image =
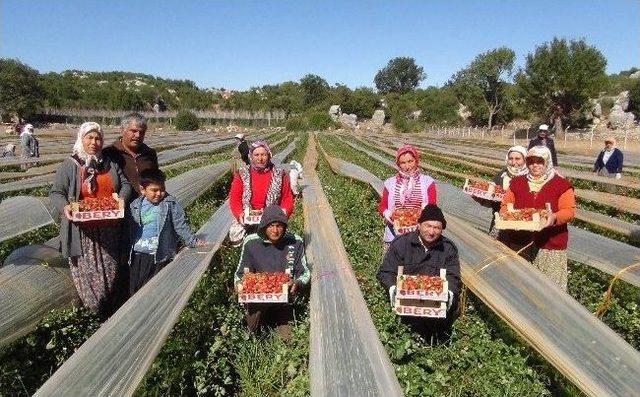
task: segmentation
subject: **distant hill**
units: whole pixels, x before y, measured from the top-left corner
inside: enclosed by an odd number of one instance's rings
[[[187,108],[196,109],[206,109],[211,108],[220,100],[222,91],[213,89],[200,89],[193,81],[166,79],[140,73],[122,72],[91,72],[75,70],[68,70],[60,73],[50,72],[39,76],[44,94],[44,105],[48,107],[65,108],[83,108],[117,110],[123,109],[130,110],[151,110],[156,103],[169,109]]]

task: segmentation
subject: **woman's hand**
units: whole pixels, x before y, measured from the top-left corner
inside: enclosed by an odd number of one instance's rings
[[[69,221],[73,221],[71,206],[72,205],[68,204],[64,206],[63,211],[65,216]]]
[[[386,221],[390,224],[392,224],[394,223],[392,217],[393,211],[389,209],[388,209],[384,211],[383,216]]]
[[[550,212],[547,218],[547,223],[545,227],[545,228],[550,227],[555,225],[556,219],[557,219],[555,214],[552,212]]]
[[[235,289],[238,294],[241,294],[243,290],[243,287],[242,282],[237,282],[239,283],[235,284]]]

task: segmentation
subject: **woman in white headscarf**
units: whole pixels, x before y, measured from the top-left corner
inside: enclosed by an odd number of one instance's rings
[[[501,204],[501,213],[507,211],[508,204],[513,204],[514,209],[522,209],[526,208],[545,209],[547,202],[551,207],[551,211],[548,217],[546,225],[540,232],[528,232],[531,246],[520,254],[532,261],[533,265],[564,290],[567,290],[567,254],[568,232],[567,223],[574,218],[576,204],[574,190],[570,182],[556,172],[553,166],[551,153],[547,147],[537,146],[529,149],[526,160],[528,169],[528,174],[515,177],[511,181],[509,187]]]
[[[33,157],[39,157],[39,144],[37,139],[34,135],[34,127],[30,124],[26,124],[23,128],[20,136],[21,154],[21,158],[26,159]],[[21,166],[22,169],[26,169],[30,168],[31,164],[29,162],[25,161]]]
[[[60,249],[63,256],[68,258],[72,277],[82,303],[93,311],[108,314],[115,309],[118,297],[117,284],[122,271],[119,267],[121,227],[120,220],[102,220],[83,222],[74,222],[71,215],[70,202],[79,201],[85,198],[95,198],[110,197],[115,192],[127,203],[131,195],[131,186],[116,163],[102,156],[103,134],[100,125],[94,122],[86,122],[80,126],[71,156],[63,161],[57,169],[54,183],[49,194],[52,204],[61,216],[60,231]]]
[[[493,178],[493,183],[506,191],[512,178],[522,175],[526,175],[528,171],[526,163],[527,149],[520,145],[509,148],[505,157],[505,167],[498,171]],[[472,196],[474,200],[483,206],[492,208],[492,218],[488,233],[507,244],[507,236],[503,233],[494,229],[494,214],[500,210],[500,202],[494,201]],[[518,236],[513,235],[512,240]]]

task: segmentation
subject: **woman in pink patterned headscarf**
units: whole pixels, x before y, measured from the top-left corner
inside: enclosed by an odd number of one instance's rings
[[[384,182],[384,187],[381,201],[379,205],[379,211],[386,222],[383,240],[383,246],[385,254],[392,240],[399,234],[394,229],[392,216],[395,209],[407,209],[421,211],[427,204],[436,204],[436,186],[433,178],[419,172],[418,166],[420,161],[419,154],[416,148],[410,145],[403,145],[397,150],[396,157],[396,163],[398,168],[398,172]]]

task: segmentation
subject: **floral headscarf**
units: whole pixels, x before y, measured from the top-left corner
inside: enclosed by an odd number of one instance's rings
[[[267,142],[263,140],[259,140],[254,142],[250,144],[250,158],[251,168],[257,171],[263,171],[270,168],[272,165],[271,158],[272,160],[272,153],[270,148]],[[254,162],[252,154],[254,150],[255,150],[261,147],[267,151],[269,157],[267,163],[263,166],[258,165]]]

